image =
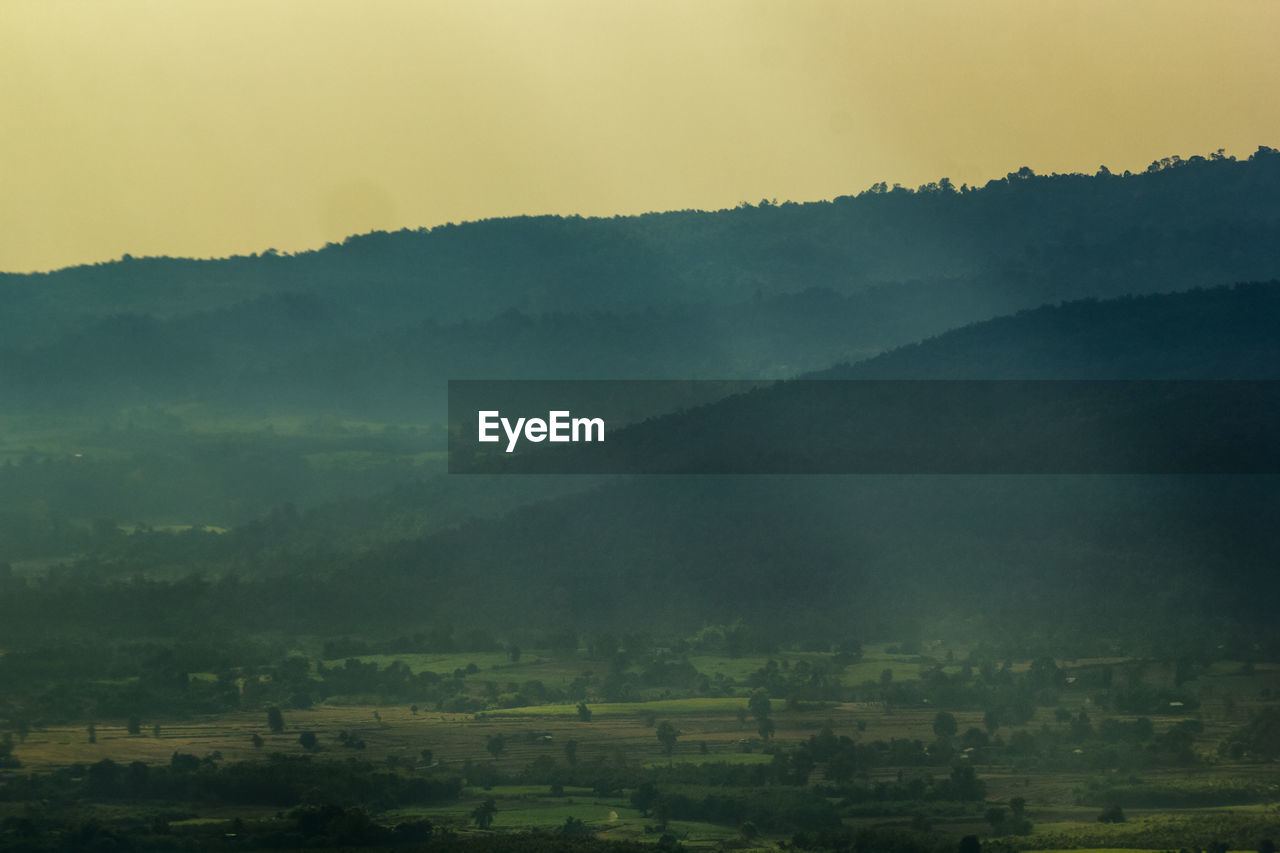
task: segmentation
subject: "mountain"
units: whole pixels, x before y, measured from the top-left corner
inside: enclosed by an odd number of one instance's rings
[[[689,632],[738,619],[762,641],[939,633],[1096,650],[1116,644],[1269,642],[1265,603],[1274,599],[1277,493],[1269,477],[716,477],[561,482],[431,479],[441,436],[420,422],[439,416],[445,378],[710,377],[926,378],[1277,378],[1277,284],[1199,287],[1280,275],[1280,153],[1264,148],[1245,162],[1219,157],[1160,163],[1140,175],[1034,175],[1025,169],[980,188],[877,189],[830,202],[599,219],[521,218],[355,238],[313,253],[204,261],[142,258],[40,275],[0,277],[0,388],[11,436],[0,472],[0,559],[64,558],[46,593],[35,584],[4,613],[11,632],[54,630],[72,620],[99,628],[107,599],[184,631],[394,632],[450,620],[518,638],[563,628]],[[106,582],[123,574],[172,577],[188,569],[244,581],[171,586]],[[233,533],[152,531],[122,537],[117,521],[237,525]],[[695,431],[741,400],[682,414]],[[746,402],[768,410],[768,390]]]
[[[430,417],[440,381],[464,377],[785,377],[866,356],[962,325],[1058,301],[1180,290],[1280,275],[1280,153],[1263,147],[1245,162],[1219,155],[1160,161],[1141,174],[1035,175],[1025,168],[981,187],[956,189],[945,181],[913,191],[883,186],[828,202],[748,205],[718,212],[688,211],[604,219],[525,217],[358,236],[316,251],[210,260],[136,258],[39,274],[0,274],[0,389],[15,411],[201,402],[232,410],[339,411],[356,417]]]
[[[1270,520],[1280,508],[1275,476],[815,477],[657,477],[625,480],[371,553],[350,570],[382,595],[394,588],[401,598],[415,589],[441,613],[462,612],[498,627],[548,630],[556,624],[632,627],[660,623],[669,630],[695,630],[701,623],[742,618],[763,632],[781,635],[879,635],[914,630],[1041,638],[1097,649],[1110,641],[1178,643],[1170,627],[1222,643],[1266,628],[1268,603],[1280,589],[1271,568],[1280,552],[1280,538]],[[1280,351],[1280,285],[1272,283],[1110,301],[1069,303],[979,324],[827,374],[846,376],[957,376],[1273,378]],[[732,400],[682,414],[688,422],[664,434],[677,444]],[[763,410],[776,403],[772,388],[746,398]],[[1029,342],[1035,342],[1034,359],[1019,361]]]
[[[1103,302],[1089,299],[1034,309],[953,330],[927,340],[903,346],[870,359],[810,374],[815,379],[1200,379],[1280,380],[1280,281],[1265,282],[1195,289],[1181,293],[1123,297]]]

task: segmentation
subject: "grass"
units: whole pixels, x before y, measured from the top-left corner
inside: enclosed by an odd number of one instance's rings
[[[697,698],[658,700],[646,702],[586,703],[593,716],[609,717],[639,714],[649,712],[660,715],[723,713],[735,713],[738,709],[747,707],[747,698]],[[486,712],[488,717],[578,717],[577,704],[560,704],[519,707]]]
[[[683,755],[676,754],[658,761],[647,762],[645,768],[657,768],[666,767],[669,763],[694,765],[713,764],[731,764],[738,765],[767,764],[772,762],[774,756],[763,753],[726,753],[704,754],[699,753]]]
[[[195,530],[220,534],[226,533],[230,528],[212,525],[172,523],[168,524],[152,524],[147,526],[154,532],[179,533]],[[139,523],[122,523],[116,525],[117,529],[130,534],[138,532],[143,528]]]
[[[518,829],[545,829],[561,826],[571,817],[581,820],[593,829],[598,825],[616,824],[623,820],[640,820],[640,813],[634,809],[607,804],[580,802],[569,804],[558,802],[543,807],[502,809],[500,804],[495,819],[495,827]]]
[[[447,462],[447,453],[443,451],[425,451],[414,454],[390,454],[385,452],[366,450],[332,450],[307,454],[303,457],[313,469],[323,471],[345,470],[350,471],[359,471],[373,469],[391,463],[413,467],[425,467],[440,468]]]
[[[472,810],[485,799],[493,798],[497,809],[491,831],[553,831],[563,826],[570,817],[582,821],[588,830],[603,839],[655,841],[660,834],[653,825],[652,817],[646,817],[620,800],[580,799],[566,791],[566,797],[548,801],[541,805],[532,805],[525,799],[510,799],[504,796],[510,790],[509,786],[495,788],[449,806],[398,809],[383,814],[384,821],[423,817],[448,820],[467,831],[477,831],[470,827]],[[685,821],[672,821],[666,830],[685,843],[695,846],[707,846],[738,836],[737,829],[708,823]]]
[[[551,797],[550,788],[546,785],[499,785],[487,789],[483,794],[491,796],[512,798],[521,797]],[[564,788],[562,797],[592,797],[594,792],[591,788],[569,786]],[[474,793],[480,793],[475,789],[469,789]]]
[[[878,682],[884,670],[892,670],[894,680],[901,681],[919,680],[922,672],[932,667],[932,663],[921,663],[918,655],[885,652],[883,646],[868,646],[860,660],[845,667],[838,678],[841,683],[850,686],[857,685],[870,681]],[[717,673],[742,683],[772,660],[782,666],[784,662],[792,666],[801,661],[816,665],[828,665],[833,657],[828,653],[784,651],[777,654],[765,656],[756,655],[733,658],[711,655],[691,655],[689,661],[698,671],[714,677]],[[961,669],[961,665],[949,664],[943,668],[951,674]]]

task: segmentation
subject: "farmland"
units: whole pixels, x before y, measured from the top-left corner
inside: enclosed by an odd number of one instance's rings
[[[732,209],[601,216],[532,215],[356,235],[316,249],[205,260],[139,256],[36,274],[0,273],[0,851],[405,850],[451,853],[629,853],[686,849],[920,853],[1098,850],[1273,851],[1280,834],[1280,574],[1280,478],[1270,475],[1280,410],[1279,151],[1262,144],[1247,158],[1218,152],[1050,176],[1013,161],[977,185],[936,176],[913,191],[886,174],[856,196],[838,180],[828,201],[742,203]],[[447,474],[447,451],[474,414],[446,399],[447,382],[498,378],[530,382],[527,415],[564,410],[546,380],[596,381],[631,414],[606,445],[644,470],[704,470],[706,475]],[[707,67],[792,69],[828,52],[779,54],[757,46],[707,58]],[[946,404],[1008,381],[1039,389],[1030,409]],[[584,174],[614,174],[607,132],[565,162]],[[386,88],[361,99],[361,114],[401,114],[418,102]],[[823,405],[816,383],[846,382],[869,392],[855,407]],[[650,410],[650,379],[709,383]],[[779,119],[745,98],[738,138]],[[838,103],[796,126],[858,125]],[[1202,406],[1186,387],[1259,390]],[[924,411],[898,405],[897,382],[924,393]],[[403,125],[407,138],[436,134],[436,115]],[[289,104],[266,87],[274,123],[289,125]],[[77,210],[128,211],[69,192]],[[457,75],[411,77],[447,94]],[[590,113],[589,96],[550,118]],[[854,58],[876,31],[855,26]],[[753,390],[727,396],[724,380],[746,380]],[[1056,162],[1099,163],[1101,149]],[[455,160],[419,144],[422,162]],[[348,152],[375,164],[378,144]],[[308,25],[288,16],[290,45]],[[835,474],[861,455],[865,473]],[[546,33],[512,31],[535,46]]]
[[[826,697],[788,702],[755,685],[777,673],[834,665],[838,655],[781,651],[774,657],[733,658],[693,653],[686,662],[700,673],[721,673],[721,697],[698,697],[674,684],[646,686],[652,698],[627,701],[584,700],[504,707],[493,697],[518,695],[522,685],[544,680],[553,694],[580,679],[597,686],[589,650],[531,650],[518,658],[495,652],[363,656],[358,662],[373,672],[406,668],[416,675],[456,671],[460,695],[487,707],[451,713],[424,701],[358,701],[342,695],[283,710],[275,732],[261,709],[132,721],[104,719],[80,722],[32,727],[11,748],[22,774],[93,788],[94,768],[143,766],[172,769],[187,755],[193,776],[248,772],[289,758],[323,767],[361,765],[368,771],[439,783],[457,779],[456,795],[428,796],[428,804],[404,803],[402,795],[370,796],[365,803],[370,824],[387,828],[427,821],[438,831],[479,838],[495,833],[566,833],[614,841],[654,841],[667,837],[690,848],[769,847],[781,842],[817,844],[812,814],[825,834],[898,832],[940,838],[974,835],[1017,849],[1163,849],[1182,839],[1206,847],[1223,841],[1241,849],[1273,832],[1280,815],[1280,789],[1273,765],[1244,755],[1231,760],[1219,747],[1233,732],[1268,709],[1277,669],[1222,661],[1203,668],[1187,693],[1195,713],[1107,713],[1105,691],[1073,689],[1068,680],[1101,667],[1144,671],[1151,687],[1164,683],[1165,669],[1125,658],[1064,662],[1052,699],[1005,723],[978,708],[943,710],[929,698],[929,682],[967,677],[954,649],[951,663],[870,645],[828,685]],[[277,802],[142,799],[129,806],[108,791],[87,795],[99,820],[120,824],[131,814],[171,813],[166,831],[197,846],[218,830],[284,831],[304,820],[309,796],[282,811]],[[18,771],[8,770],[0,812],[11,825],[34,806],[16,794]],[[962,793],[942,783],[970,764],[978,787]],[[315,659],[305,676],[315,684],[347,661]],[[1045,665],[1014,661],[1002,669],[1014,685]],[[1159,749],[1183,732],[1185,753],[1161,758]],[[46,805],[33,812],[54,825],[66,808]],[[1113,803],[1123,808],[1124,821],[1099,822],[1100,814]],[[677,734],[669,747],[655,735],[668,722]]]

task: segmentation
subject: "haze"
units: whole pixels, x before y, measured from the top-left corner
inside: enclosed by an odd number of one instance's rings
[[[949,176],[957,185],[1002,176],[1013,163],[1049,171],[1139,170],[1158,157],[1226,151],[1243,155],[1280,139],[1280,113],[1273,109],[1280,66],[1272,41],[1280,28],[1280,5],[1264,2],[976,2],[962,3],[582,2],[148,2],[14,2],[0,7],[0,75],[7,104],[0,121],[0,270],[28,272],[133,255],[209,256],[317,247],[353,233],[520,214],[612,214],[688,208],[717,209],[763,198],[804,201],[855,192],[881,180],[911,186]]]

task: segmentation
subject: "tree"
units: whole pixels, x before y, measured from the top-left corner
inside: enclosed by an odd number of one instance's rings
[[[343,729],[338,735],[338,740],[344,747],[353,749],[362,750],[366,748],[366,744],[356,731],[349,732]]]
[[[1062,686],[1065,682],[1065,673],[1057,667],[1056,663],[1052,657],[1045,656],[1033,660],[1027,674],[1027,678],[1031,685],[1037,689],[1049,687]]]
[[[592,713],[591,711],[584,702],[580,702],[577,707],[577,712],[579,720],[583,722],[590,722],[592,718]]]
[[[285,725],[282,713],[278,707],[273,706],[268,709],[267,716],[267,723],[270,731],[277,734],[284,732]]]
[[[262,737],[255,732],[252,736],[251,741],[253,748],[258,749],[262,748],[264,741]]]
[[[613,658],[619,653],[620,645],[617,636],[607,633],[597,634],[591,639],[588,650],[588,656],[593,659],[605,661]]]
[[[583,821],[579,819],[569,816],[561,827],[556,831],[560,836],[581,837],[588,836],[592,834]]]
[[[958,849],[959,853],[981,853],[981,843],[977,836],[973,835],[967,835],[960,840]]]
[[[953,796],[957,799],[970,801],[981,800],[985,797],[986,791],[985,783],[978,778],[973,767],[965,762],[954,766],[949,778],[949,782]]]
[[[662,745],[664,753],[669,756],[672,754],[678,738],[679,732],[673,724],[669,721],[664,721],[657,727],[657,738]]]
[[[139,717],[135,715],[128,717],[126,728],[129,735],[140,735],[141,731],[141,723]]]
[[[769,740],[776,731],[775,725],[771,718],[767,717],[759,718],[757,730],[760,737],[764,740]]]
[[[748,702],[748,708],[753,717],[758,720],[769,716],[771,709],[771,703],[766,690],[757,690],[751,696]]]
[[[486,749],[496,761],[505,747],[505,738],[502,733],[487,736]]]
[[[1280,756],[1280,708],[1263,708],[1256,712],[1247,724],[1230,733],[1219,746],[1219,753],[1230,758],[1248,757],[1268,761]]]
[[[1126,818],[1122,809],[1119,805],[1114,805],[1108,807],[1101,812],[1097,818],[1098,822],[1109,823],[1116,823],[1125,822]]]
[[[630,799],[632,807],[637,809],[641,812],[642,816],[647,818],[650,810],[656,802],[659,796],[659,792],[651,782],[644,782],[631,794]]]
[[[576,764],[577,756],[578,741],[571,739],[565,742],[564,751],[567,763],[572,766]]]
[[[430,749],[422,749],[420,752],[421,761],[423,765],[429,767],[433,761],[433,751]]]
[[[13,746],[13,742],[11,734],[6,732],[2,740],[0,740],[0,768],[7,769],[18,768],[22,766],[20,761],[16,758],[12,756]]]
[[[308,731],[304,731],[299,735],[298,742],[307,750],[311,750],[315,748],[317,744],[317,737],[314,732]]]
[[[1005,810],[999,807],[993,807],[986,810],[986,817],[992,826],[993,835],[1029,835],[1034,827],[1025,815],[1026,798],[1014,797],[1008,801],[1013,814],[1006,815]]]
[[[1001,722],[1001,716],[999,710],[994,708],[989,708],[984,713],[984,725],[988,733],[993,734],[1000,728]]]
[[[666,797],[658,796],[654,801],[651,807],[655,823],[660,829],[666,829],[671,818],[671,806],[669,801]],[[660,839],[659,845],[660,849],[662,843]]]
[[[494,820],[494,815],[498,812],[494,799],[488,798],[471,812],[471,816],[476,825],[482,829],[486,829],[490,827]]]
[[[955,736],[958,731],[958,725],[955,717],[948,712],[940,711],[935,717],[933,724],[933,730],[936,736],[941,739],[948,739]]]
[[[675,835],[669,832],[663,832],[655,846],[660,853],[683,853],[685,848],[678,840]],[[665,822],[661,825],[665,828]]]
[[[509,658],[512,663],[518,663],[522,654],[521,648],[516,644],[513,643],[509,645],[507,652]]]

